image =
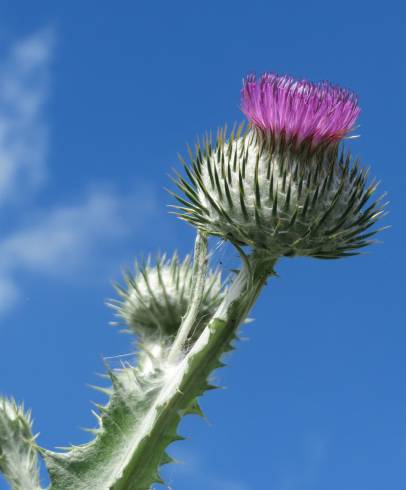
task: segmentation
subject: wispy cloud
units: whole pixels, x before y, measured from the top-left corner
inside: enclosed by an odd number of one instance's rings
[[[18,288],[13,279],[10,276],[6,275],[4,276],[0,276],[0,315],[7,311],[15,305],[20,297],[20,293]]]
[[[155,201],[153,193],[141,189],[129,196],[120,196],[112,190],[98,189],[89,192],[81,203],[63,206],[56,206],[37,215],[30,223],[11,233],[0,242],[0,313],[5,312],[16,303],[20,296],[20,291],[15,278],[17,272],[28,271],[59,277],[66,277],[76,274],[79,269],[82,273],[82,278],[95,271],[108,272],[99,265],[104,263],[109,246],[113,245],[139,230],[155,211]],[[135,221],[130,214],[132,209],[137,209],[140,215]]]
[[[150,220],[155,210],[155,193],[144,184],[138,185],[136,190],[127,195],[100,184],[87,191],[74,203],[55,203],[44,209],[36,203],[36,195],[46,180],[48,172],[47,157],[49,142],[48,126],[45,107],[50,93],[50,65],[53,57],[54,31],[46,29],[15,43],[0,65],[0,207],[12,206],[8,208],[9,215],[19,217],[15,221],[14,228],[0,238],[0,315],[17,303],[22,293],[17,277],[23,272],[32,272],[60,277],[68,277],[80,270],[82,277],[89,277],[91,271],[100,270],[102,264],[106,264],[110,247],[141,228],[144,220]],[[21,212],[12,205],[17,203],[24,205],[24,222],[21,223]],[[138,214],[136,220],[131,213],[135,208]]]
[[[46,174],[45,166],[48,144],[48,130],[43,111],[49,92],[49,72],[54,42],[53,30],[47,29],[38,32],[29,37],[15,43],[0,64],[0,203],[7,201],[14,201],[33,192],[44,181]]]
[[[73,269],[84,264],[82,260],[97,260],[97,253],[102,253],[108,244],[126,237],[135,227],[143,225],[142,214],[146,219],[155,207],[153,195],[141,189],[130,197],[122,196],[111,190],[98,189],[89,192],[82,202],[71,205],[57,206],[41,213],[28,224],[5,238],[0,244],[0,271],[6,272],[21,268],[36,270],[56,275],[67,274]],[[137,219],[136,225],[129,215],[131,209],[136,208],[140,211],[141,219]],[[92,249],[98,243],[97,251]]]

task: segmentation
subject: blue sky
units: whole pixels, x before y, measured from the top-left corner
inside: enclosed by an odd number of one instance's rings
[[[40,444],[50,447],[83,442],[89,437],[79,428],[94,425],[90,401],[99,398],[85,384],[98,382],[95,373],[103,371],[102,357],[132,352],[131,340],[107,325],[113,316],[103,302],[113,294],[111,283],[134,258],[159,251],[191,251],[194,231],[167,212],[171,199],[162,188],[169,185],[168,174],[178,165],[176,155],[204,131],[243,119],[238,109],[241,78],[248,72],[276,71],[314,80],[328,79],[359,92],[362,109],[358,139],[348,144],[377,177],[390,199],[390,214],[384,221],[393,227],[382,235],[383,244],[373,247],[364,256],[333,262],[299,259],[283,260],[277,267],[280,278],[271,280],[251,315],[256,321],[244,329],[245,340],[229,359],[229,367],[216,373],[216,379],[229,389],[208,394],[202,401],[208,421],[190,417],[182,424],[182,433],[190,439],[173,447],[172,452],[185,463],[165,469],[166,482],[175,490],[402,490],[406,487],[405,280],[404,250],[406,238],[404,214],[405,152],[405,8],[401,2],[278,2],[270,1],[196,2],[4,1],[0,1],[0,203],[1,209],[0,274],[0,390],[32,408]],[[234,254],[224,249],[213,258],[228,266]]]

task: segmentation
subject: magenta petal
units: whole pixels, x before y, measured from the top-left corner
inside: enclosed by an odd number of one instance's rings
[[[283,132],[289,137],[296,138],[299,143],[307,138],[311,139],[316,143],[326,140],[338,140],[342,138],[353,128],[360,111],[356,95],[348,90],[334,86],[328,82],[312,83],[304,80],[300,81],[288,76],[280,76],[270,73],[265,73],[257,80],[255,75],[249,75],[243,82],[241,108],[243,112],[253,125],[277,135]]]

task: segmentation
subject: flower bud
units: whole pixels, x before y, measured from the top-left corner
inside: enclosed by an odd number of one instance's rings
[[[144,338],[171,337],[176,334],[189,305],[192,288],[192,265],[189,255],[181,262],[176,253],[171,259],[167,259],[165,255],[157,258],[156,265],[151,265],[150,259],[143,265],[135,264],[135,274],[128,273],[125,277],[126,288],[116,288],[123,300],[114,302],[111,306],[116,309],[117,313],[129,327],[130,331]],[[204,319],[209,319],[223,298],[224,293],[222,285],[221,273],[215,269],[207,274],[203,300],[197,320],[196,330]]]

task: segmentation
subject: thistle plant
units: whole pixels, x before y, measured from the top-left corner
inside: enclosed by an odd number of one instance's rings
[[[0,468],[14,490],[40,489],[37,458],[43,458],[50,477],[50,490],[149,490],[157,483],[161,483],[160,466],[172,461],[166,450],[171,443],[182,438],[177,431],[183,415],[202,414],[198,399],[207,390],[216,388],[209,383],[212,372],[223,365],[222,355],[232,349],[240,327],[267,282],[273,275],[277,261],[284,257],[307,256],[326,259],[336,259],[359,254],[360,250],[373,242],[373,236],[382,229],[374,226],[383,213],[381,198],[374,199],[377,183],[369,179],[368,172],[343,147],[343,140],[351,137],[360,111],[356,96],[351,92],[326,82],[312,83],[274,74],[264,74],[259,79],[251,75],[244,80],[241,95],[241,109],[249,121],[229,130],[218,129],[216,141],[208,134],[189,150],[189,163],[182,159],[184,172],[176,174],[176,215],[197,228],[193,259],[161,256],[136,265],[134,271],[125,273],[123,285],[117,285],[118,299],[109,302],[120,325],[137,340],[137,353],[134,359],[115,369],[107,369],[109,387],[98,387],[108,398],[106,405],[97,405],[97,427],[89,430],[94,434],[88,443],[61,451],[52,451],[40,447],[31,433],[31,417],[13,402],[6,399],[0,400]],[[234,245],[241,259],[240,268],[226,276],[222,270],[209,270],[208,236],[215,236]]]

